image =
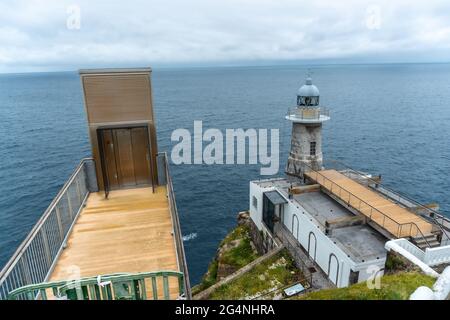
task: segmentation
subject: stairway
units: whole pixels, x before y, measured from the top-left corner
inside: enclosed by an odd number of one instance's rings
[[[425,249],[430,247],[432,248],[439,247],[440,243],[438,239],[438,235],[436,234],[430,233],[432,234],[428,234],[423,237],[422,236],[414,237],[411,238],[411,242],[413,243],[422,250],[425,251]]]

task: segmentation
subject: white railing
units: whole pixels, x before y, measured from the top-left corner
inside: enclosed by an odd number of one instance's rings
[[[433,248],[426,248],[425,251],[422,250],[406,239],[402,238],[400,239],[390,240],[395,243],[413,255],[421,261],[429,266],[434,266],[446,263],[450,263],[450,245]]]
[[[294,117],[298,119],[305,120],[320,120],[322,115],[324,117],[329,117],[330,112],[327,108],[319,107],[291,107],[293,108],[289,108],[287,113],[287,117]]]
[[[450,263],[450,245],[440,247],[432,248],[426,248],[425,253],[424,262],[429,265],[433,266],[445,263]]]
[[[72,228],[77,218],[83,207],[87,197],[94,184],[96,189],[95,170],[93,159],[83,159],[69,179],[62,188],[28,235],[5,266],[0,273],[0,300],[7,299],[8,294],[13,290],[25,286],[45,282],[48,278],[52,271],[55,263],[63,249]]]
[[[425,252],[415,245],[406,239],[402,238],[401,239],[397,239],[393,240],[392,241],[396,243],[401,247],[409,252],[422,261],[424,261],[425,256]]]

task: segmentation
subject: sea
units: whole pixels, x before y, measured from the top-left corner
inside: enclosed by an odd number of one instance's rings
[[[321,104],[330,110],[331,118],[323,127],[323,158],[338,160],[355,169],[382,175],[384,184],[423,203],[439,203],[441,212],[450,217],[450,64],[376,64],[370,65],[340,65],[178,68],[154,68],[152,75],[153,95],[159,150],[170,153],[178,141],[171,141],[172,132],[183,127],[193,133],[194,121],[202,121],[203,129],[216,128],[223,132],[227,129],[279,129],[279,176],[283,175],[290,146],[291,123],[284,119],[288,108],[295,105],[297,91],[309,73],[320,92]],[[79,75],[75,72],[0,74],[0,268],[6,263],[82,158],[90,155],[87,126]],[[268,177],[260,175],[260,165],[238,164],[209,165],[203,164],[171,164],[171,170],[180,218],[188,265],[192,284],[198,283],[216,252],[218,244],[236,224],[237,213],[249,208],[248,181]]]

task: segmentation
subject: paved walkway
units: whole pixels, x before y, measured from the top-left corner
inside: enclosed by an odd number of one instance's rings
[[[294,259],[297,264],[304,273],[306,273],[305,276],[309,276],[311,273],[312,281],[312,289],[313,291],[325,289],[330,288],[334,288],[335,286],[328,278],[327,276],[320,268],[308,255],[303,249],[296,239],[293,237],[292,233],[283,226],[280,226],[279,223],[276,229],[277,236],[283,244],[288,250],[291,255]],[[311,272],[311,270],[315,270],[315,272]]]

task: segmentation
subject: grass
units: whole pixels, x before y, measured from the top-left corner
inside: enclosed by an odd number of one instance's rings
[[[239,240],[239,244],[231,249],[224,252],[220,258],[220,262],[235,267],[233,268],[239,269],[250,263],[258,257],[258,254],[254,250],[251,245],[251,241],[249,231],[247,226],[241,225],[237,227],[222,241],[221,246],[222,247],[231,243],[232,241]]]
[[[389,274],[398,272],[399,271],[407,271],[408,265],[408,264],[405,259],[398,255],[391,252],[389,253],[388,254],[387,259],[385,265],[385,273]]]
[[[217,272],[219,267],[219,263],[229,265],[233,269],[237,270],[241,268],[256,259],[259,255],[252,249],[250,235],[248,227],[244,225],[239,225],[234,229],[224,238],[220,244],[219,249],[230,247],[226,251],[225,248],[219,258],[216,256],[209,265],[206,273],[203,277],[201,283],[192,288],[192,294],[195,295],[211,286],[217,282]],[[237,246],[232,246],[233,241],[238,241]]]
[[[209,264],[207,272],[203,277],[201,283],[193,287],[192,288],[192,295],[195,295],[213,285],[217,282],[217,277],[218,261],[215,259]]]
[[[303,274],[296,268],[292,259],[285,249],[276,255],[256,266],[251,270],[233,281],[220,287],[212,293],[209,299],[221,300],[234,299],[247,299],[256,297],[269,292],[274,289],[283,287],[303,279]],[[263,298],[273,298],[273,294],[269,294]]]
[[[430,287],[434,284],[435,279],[420,273],[414,272],[407,272],[388,275],[386,275],[381,278],[381,289],[368,289],[366,282],[363,282],[346,288],[322,290],[310,293],[302,296],[298,296],[297,299],[308,300],[407,300],[417,287],[422,286]]]

